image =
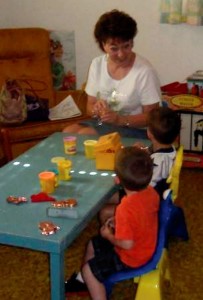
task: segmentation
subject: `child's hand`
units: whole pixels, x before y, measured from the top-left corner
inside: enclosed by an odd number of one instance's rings
[[[109,237],[112,233],[110,228],[104,224],[104,225],[101,226],[100,231],[101,236],[106,239],[109,239]]]
[[[148,151],[148,147],[144,144],[140,142],[137,142],[133,144],[133,147],[136,147],[140,149]]]
[[[120,180],[117,175],[114,179],[115,184],[119,185],[120,184]]]
[[[115,217],[113,216],[109,218],[108,218],[105,223],[105,225],[114,230],[115,226]]]
[[[104,224],[100,229],[100,232],[101,236],[107,239],[109,239],[109,236],[113,234],[114,234],[114,217],[112,217],[108,219],[107,220]]]
[[[133,147],[142,148],[146,146],[144,144],[140,142],[137,142],[133,144]]]

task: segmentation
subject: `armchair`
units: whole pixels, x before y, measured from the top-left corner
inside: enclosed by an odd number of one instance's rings
[[[37,143],[38,142],[54,132],[60,131],[70,123],[78,122],[78,120],[87,118],[86,111],[86,104],[87,98],[85,93],[83,90],[61,91],[54,91],[51,68],[50,55],[50,42],[48,30],[41,28],[17,28],[13,29],[1,29],[0,32],[0,88],[8,78],[15,79],[29,79],[33,80],[32,87],[36,90],[39,97],[48,99],[48,104],[50,108],[56,105],[68,95],[71,94],[76,103],[82,112],[81,116],[63,120],[51,121],[29,122],[27,121],[20,125],[6,126],[0,123],[0,143],[1,147],[0,152],[0,161],[8,162]],[[46,88],[40,90],[39,82],[43,82]]]

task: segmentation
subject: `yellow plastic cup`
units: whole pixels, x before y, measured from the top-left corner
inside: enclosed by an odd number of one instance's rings
[[[95,157],[95,145],[97,144],[97,140],[85,140],[84,143],[85,150],[85,154],[86,158],[90,159],[94,159]]]
[[[58,161],[57,165],[58,167],[59,176],[59,180],[70,180],[71,178],[70,173],[72,165],[72,162],[69,160],[61,160],[63,161]]]
[[[38,175],[40,183],[41,191],[46,193],[49,194],[53,193],[55,189],[56,177],[55,173],[50,171],[45,171],[38,174]]]

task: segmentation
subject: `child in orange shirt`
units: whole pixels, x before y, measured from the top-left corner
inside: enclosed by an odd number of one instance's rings
[[[153,254],[156,247],[158,224],[159,196],[155,190],[149,185],[152,175],[153,164],[149,154],[147,152],[135,147],[127,147],[122,149],[116,154],[115,171],[126,193],[121,202],[117,207],[114,217],[107,220],[100,230],[100,235],[93,237],[89,242],[87,247],[82,272],[77,276],[75,273],[65,284],[66,293],[84,292],[88,290],[92,299],[98,299],[103,300],[107,299],[105,287],[102,282],[111,274],[122,270],[137,267],[142,265],[149,261]]]

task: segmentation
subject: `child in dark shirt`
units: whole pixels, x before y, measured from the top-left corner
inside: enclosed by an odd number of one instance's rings
[[[148,137],[151,142],[151,146],[149,148],[138,142],[133,145],[149,152],[153,161],[153,173],[150,185],[154,187],[162,198],[163,193],[168,187],[166,181],[168,177],[176,156],[176,149],[174,145],[175,142],[180,133],[181,126],[181,122],[180,115],[175,111],[167,107],[160,107],[152,109],[148,114],[147,119],[147,131]],[[102,224],[110,217],[115,213],[116,206],[120,201],[120,200],[125,193],[121,185],[120,193],[116,193],[109,202],[101,210],[99,216]]]

